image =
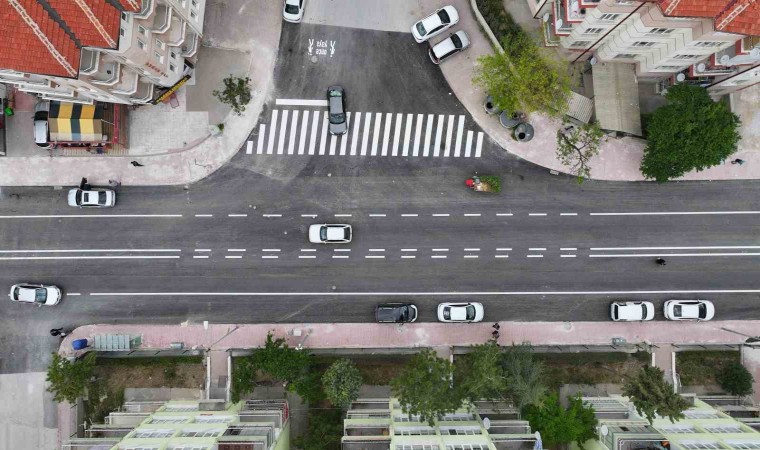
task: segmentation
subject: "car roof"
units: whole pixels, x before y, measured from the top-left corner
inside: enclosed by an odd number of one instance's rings
[[[466,48],[469,44],[469,40],[465,32],[460,30],[459,32],[453,33],[445,39],[437,44],[433,47],[433,51],[437,57],[441,57],[447,54],[456,49],[456,48],[451,38],[454,34],[461,39],[462,43],[462,49]]]
[[[451,305],[450,316],[451,320],[466,320],[467,306],[470,306],[466,304],[460,304],[456,305]]]
[[[639,320],[644,317],[642,306],[642,304],[630,303],[617,303],[618,307],[618,319],[633,320],[631,319]]]
[[[402,304],[384,304],[378,305],[377,310],[377,320],[388,321],[395,321],[399,319],[403,311],[404,311],[408,308],[406,304]]]
[[[329,226],[327,228],[327,240],[341,240],[346,239],[345,234],[345,227],[339,226],[341,227]]]
[[[35,300],[37,287],[20,286],[19,292],[18,299],[24,302],[34,302]]]

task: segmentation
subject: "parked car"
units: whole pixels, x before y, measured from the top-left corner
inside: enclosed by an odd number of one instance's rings
[[[285,0],[284,4],[283,13],[283,19],[288,22],[296,23],[300,23],[302,21],[304,13],[305,3],[306,0]]]
[[[344,89],[340,86],[330,86],[327,91],[327,95],[329,115],[329,134],[338,135],[346,134],[348,130],[347,120],[345,110],[345,94]]]
[[[309,241],[312,243],[350,243],[352,239],[352,229],[351,225],[343,224],[314,224],[309,227]]]
[[[711,320],[714,316],[715,311],[713,302],[705,300],[667,300],[664,305],[664,315],[666,319],[673,320],[682,320],[705,321]]]
[[[375,318],[378,323],[411,323],[417,321],[418,312],[415,305],[408,303],[385,303],[377,306],[375,310]]]
[[[45,148],[49,148],[49,137],[48,118],[50,106],[50,101],[42,101],[35,104],[34,115],[34,132],[35,144],[40,147]]]
[[[435,45],[430,47],[429,54],[431,61],[435,64],[439,64],[454,55],[468,48],[470,44],[469,37],[464,31],[461,30],[451,34],[445,39]]]
[[[458,23],[459,19],[458,13],[453,6],[449,5],[436,11],[432,14],[417,22],[413,26],[411,31],[414,38],[417,43],[421,43],[441,33],[452,26]]]
[[[74,207],[88,207],[101,208],[114,207],[116,199],[116,194],[113,190],[105,189],[87,189],[75,188],[68,191],[68,205]]]
[[[612,321],[648,321],[653,319],[655,314],[655,309],[653,303],[646,301],[627,301],[625,302],[613,302],[610,307],[610,313]]]
[[[58,304],[62,297],[62,293],[61,289],[53,285],[47,285],[27,283],[22,283],[11,286],[9,296],[11,300],[16,302],[37,304],[39,306],[50,306]]]
[[[437,314],[439,322],[479,322],[483,320],[484,314],[484,309],[481,303],[471,302],[464,303],[442,303],[438,305]]]

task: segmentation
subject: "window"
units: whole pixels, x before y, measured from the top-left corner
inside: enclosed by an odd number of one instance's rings
[[[694,44],[697,47],[710,48],[719,47],[725,44],[724,42],[708,41],[701,41]]]
[[[171,450],[207,450],[210,448],[209,447],[205,445],[187,444],[178,444],[180,445],[176,445],[169,448]]]
[[[163,55],[157,52],[154,52],[154,56],[155,60],[159,62],[159,63],[163,63]]]
[[[124,12],[122,12],[121,15],[121,20],[123,20],[125,22],[129,23],[130,19],[130,15]]]
[[[651,47],[657,44],[655,43],[657,42],[647,41],[637,41],[633,43],[632,48],[642,48]]]
[[[183,430],[180,434],[181,437],[215,437],[219,436],[222,432],[222,430],[214,429],[205,429],[203,430]]]
[[[130,437],[135,438],[165,438],[170,437],[174,434],[174,430],[170,429],[139,429]]]
[[[711,433],[743,433],[744,431],[739,425],[729,424],[723,425],[712,425],[702,427],[706,430]]]
[[[139,47],[142,50],[146,50],[146,46],[145,42],[141,41],[142,40],[137,40],[138,49]]]
[[[191,0],[191,3],[193,7],[197,8],[198,5],[197,0]]]
[[[470,421],[475,420],[475,416],[471,414],[461,413],[456,413],[454,414],[446,414],[438,420],[443,421]]]
[[[183,412],[198,411],[198,404],[172,404],[165,406],[164,411],[171,412]],[[146,75],[149,74],[146,70]]]
[[[706,450],[710,449],[715,450],[721,449],[720,445],[715,441],[683,441],[677,444],[684,449],[693,450]]]
[[[602,14],[599,19],[601,20],[608,21],[613,21],[617,19],[620,15],[621,14],[614,14],[609,13],[605,14]]]
[[[165,46],[164,42],[159,39],[155,39],[155,43],[156,47],[161,48],[159,49],[164,49],[165,47]]]
[[[673,33],[674,29],[666,28],[652,28],[648,33],[648,34],[653,35],[661,35]]]
[[[638,55],[634,54],[628,54],[622,53],[615,56],[614,59],[632,59],[636,57]]]
[[[119,450],[158,450],[158,446],[142,445],[133,445],[131,446],[123,446],[119,447]]]
[[[228,422],[232,420],[232,416],[220,415],[200,415],[195,418],[194,422],[199,423],[223,423]]]
[[[120,36],[123,37],[125,36],[126,32],[124,28],[120,28]]]
[[[144,36],[146,35],[146,30],[143,26],[139,25],[138,26],[138,30],[139,34],[140,34]]]
[[[478,435],[482,433],[480,427],[453,427],[451,428],[440,428],[440,435]]]
[[[684,410],[684,416],[689,419],[717,419],[722,417],[718,413],[714,411],[702,410]]]
[[[583,33],[584,34],[600,34],[603,30],[604,32],[604,28],[586,28]]]
[[[191,18],[195,20],[197,20],[197,14],[196,12],[191,10],[190,13]]]
[[[592,41],[582,40],[580,41],[576,41],[572,42],[570,46],[573,47],[584,47],[588,46],[591,42]]]
[[[170,63],[169,66],[170,71],[176,73],[177,71],[176,66],[172,63]]]
[[[399,427],[394,429],[394,435],[399,436],[409,436],[430,435],[434,435],[436,434],[434,429],[429,427],[413,427],[415,428],[407,427]]]
[[[682,433],[695,433],[696,431],[694,427],[690,425],[669,425],[661,428],[661,432],[666,433],[675,433],[673,434]]]
[[[445,449],[448,450],[489,450],[488,445],[484,444],[457,444],[455,445],[446,445]]]
[[[680,60],[687,60],[692,59],[699,58],[703,55],[695,55],[689,54],[685,54],[683,55],[677,55],[673,57],[673,59]]]
[[[408,444],[404,445],[396,445],[396,450],[439,450],[438,445],[434,444],[429,444],[413,445]]]
[[[177,59],[177,53],[174,51],[170,51],[170,55],[171,59]]]
[[[188,420],[188,417],[180,416],[153,416],[150,422],[152,424],[170,424],[183,423]]]
[[[725,441],[731,448],[744,450],[751,449],[755,450],[760,448],[760,441]]]
[[[398,415],[394,417],[394,422],[419,422],[420,420],[420,416],[418,415]]]

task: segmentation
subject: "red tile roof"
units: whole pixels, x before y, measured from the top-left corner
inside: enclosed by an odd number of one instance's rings
[[[0,69],[10,69],[15,71],[75,78],[78,74],[81,48],[85,46],[107,48],[115,48],[118,42],[121,11],[113,6],[113,2],[104,0],[0,0],[0,42],[5,43],[0,48]],[[143,0],[117,0],[125,11],[138,11]]]
[[[700,17],[714,19],[715,30],[748,35],[760,35],[760,0],[657,0],[663,13],[672,17]]]

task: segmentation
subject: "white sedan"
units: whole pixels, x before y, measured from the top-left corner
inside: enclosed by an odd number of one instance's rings
[[[714,316],[715,310],[712,302],[705,300],[667,300],[664,305],[664,315],[666,319],[673,320],[681,320],[704,321],[711,320]]]
[[[100,208],[113,207],[115,204],[116,194],[113,190],[103,189],[91,189],[87,190],[75,188],[77,189],[71,189],[68,193],[68,205],[75,207],[89,207]]]
[[[293,23],[300,23],[303,19],[305,3],[306,0],[285,0],[284,4],[283,13],[283,17],[285,21]]]
[[[452,26],[458,23],[459,19],[458,13],[454,7],[450,5],[442,8],[425,18],[415,23],[411,29],[413,37],[417,43],[421,43],[441,33]]]
[[[62,293],[61,289],[53,285],[45,285],[37,284],[23,283],[12,286],[9,295],[10,299],[16,302],[37,304],[39,306],[50,306],[58,304],[62,297]]]
[[[309,241],[312,243],[350,243],[352,239],[352,229],[351,225],[343,224],[314,224],[309,227]]]
[[[469,302],[465,303],[442,303],[438,305],[437,314],[439,322],[479,322],[483,320],[484,314],[484,309],[481,303],[473,302]]]
[[[628,301],[626,302],[612,302],[610,309],[610,313],[612,321],[648,321],[653,319],[655,314],[655,309],[653,303],[646,301]]]

